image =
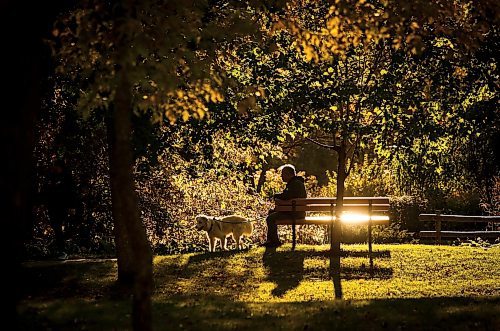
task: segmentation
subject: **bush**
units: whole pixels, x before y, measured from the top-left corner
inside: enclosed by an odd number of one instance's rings
[[[391,223],[397,225],[399,229],[403,229],[411,232],[418,231],[422,228],[422,224],[418,219],[419,214],[426,210],[428,201],[416,196],[401,196],[399,197],[390,197],[390,208],[389,212]]]

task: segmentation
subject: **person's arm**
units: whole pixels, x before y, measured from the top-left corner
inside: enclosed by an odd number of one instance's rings
[[[288,200],[287,195],[288,197],[288,191],[287,193],[288,188],[288,186],[282,193],[274,194],[274,196],[273,196],[275,200]]]
[[[275,195],[275,199],[284,200],[288,200],[298,198],[304,198],[306,197],[304,184],[300,181],[298,180],[294,180],[287,185],[285,189],[281,194],[277,194]]]

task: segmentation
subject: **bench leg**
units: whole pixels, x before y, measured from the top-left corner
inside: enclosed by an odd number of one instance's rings
[[[372,247],[372,202],[370,199],[369,206],[369,213],[368,232],[368,243],[369,253],[370,273],[373,278],[373,266]]]
[[[295,251],[296,243],[296,229],[295,220],[293,220],[292,229],[292,251]]]
[[[373,276],[373,266],[372,247],[372,222],[370,218],[368,225],[368,242],[369,254],[370,272]]]

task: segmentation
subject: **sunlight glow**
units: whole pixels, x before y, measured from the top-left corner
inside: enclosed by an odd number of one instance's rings
[[[365,214],[364,214],[345,213],[341,218],[342,223],[350,224],[367,223],[369,220],[369,215]],[[308,217],[308,219],[327,222],[332,220],[331,216],[325,216],[314,216]],[[389,216],[381,215],[372,215],[371,219],[375,222],[380,221],[389,221]],[[334,220],[336,218],[334,217],[333,217]]]
[[[341,217],[341,221],[344,223],[359,223],[368,222],[369,220],[369,215],[363,214],[345,214]],[[389,216],[385,216],[379,215],[376,216],[374,215],[371,216],[372,221],[387,221],[389,220]]]

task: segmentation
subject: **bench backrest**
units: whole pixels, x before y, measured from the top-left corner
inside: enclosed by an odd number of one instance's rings
[[[279,211],[288,212],[292,211],[305,212],[335,212],[338,200],[334,197],[317,197],[315,198],[303,198],[288,200],[277,200],[276,203],[275,211]],[[343,202],[343,210],[351,212],[367,213],[371,211],[372,214],[381,213],[389,211],[389,197],[344,197]]]
[[[487,222],[500,223],[500,216],[479,216],[457,215],[452,215],[430,214],[419,214],[419,221],[431,221],[454,222]]]

